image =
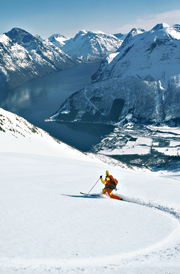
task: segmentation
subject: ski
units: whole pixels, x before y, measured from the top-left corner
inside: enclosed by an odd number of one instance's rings
[[[102,194],[92,194],[81,192],[79,193],[85,196],[88,196],[93,198],[97,198],[101,197]],[[127,201],[122,198],[120,200],[121,201]]]
[[[80,194],[85,195],[90,195],[88,193],[80,192]]]
[[[92,193],[94,194],[81,192],[79,193],[81,194],[85,197],[94,198],[100,198],[101,196],[101,194]]]

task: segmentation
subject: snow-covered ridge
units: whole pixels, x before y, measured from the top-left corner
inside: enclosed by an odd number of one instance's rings
[[[167,82],[170,76],[174,75],[175,73],[179,73],[177,65],[178,65],[178,57],[177,59],[179,53],[178,48],[180,36],[180,25],[176,25],[170,26],[166,24],[157,24],[152,30],[148,31],[138,31],[138,29],[133,29],[126,37],[122,45],[119,49],[119,54],[117,58],[109,65],[99,77],[98,81],[103,80],[110,78],[122,77],[133,76],[141,78],[147,80],[151,77],[152,80],[159,80],[163,81],[163,85],[167,86],[166,80]]]
[[[73,66],[75,65],[71,57],[70,57],[52,43],[44,41],[40,38],[29,33],[24,30],[16,28],[13,28],[12,30],[0,36],[0,86],[6,88],[12,88],[17,86],[28,80],[50,73]]]
[[[124,47],[130,42],[132,42],[130,41],[134,39],[133,38],[137,35],[144,33],[146,31],[143,29],[137,28],[133,28],[126,36],[121,46],[118,51]]]
[[[69,158],[83,160],[85,161],[105,163],[109,165],[123,168],[127,170],[127,165],[113,159],[109,157],[102,155],[97,155],[93,153],[84,153],[52,137],[46,132],[30,123],[23,118],[19,116],[0,108],[0,152],[5,152],[22,153],[52,156],[63,158]]]
[[[98,76],[104,72],[108,66],[118,54],[118,52],[114,52],[116,53],[111,53],[105,57],[101,63],[99,68],[97,72],[94,74],[93,74],[91,78],[92,82],[96,81],[94,82],[96,82]]]
[[[49,38],[50,41],[61,48],[61,49],[75,60],[79,62],[95,62],[100,61],[110,53],[112,53],[116,52],[121,45],[123,41],[123,38],[120,38],[120,39],[113,35],[110,35],[100,31],[95,32],[84,30],[81,31],[74,36],[76,37],[69,39],[64,38],[62,42],[62,37],[57,35],[54,35]]]
[[[55,34],[51,36],[46,40],[46,41],[48,40],[56,46],[60,48],[64,45],[65,45],[65,41],[69,40],[70,38],[64,36],[60,34]]]
[[[87,156],[83,153],[69,146],[64,143],[57,140],[50,136],[47,132],[33,125],[23,118],[10,112],[4,110],[4,109],[0,108],[0,152],[4,152],[23,153],[53,156],[64,158],[72,158],[91,161],[92,157]]]

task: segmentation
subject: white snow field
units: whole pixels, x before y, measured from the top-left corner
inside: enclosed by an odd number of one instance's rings
[[[180,176],[178,172],[166,173],[157,173],[141,171],[134,171],[123,168],[108,165],[93,157],[84,154],[60,142],[58,143],[45,132],[36,128],[20,117],[0,109],[0,274],[45,274],[76,273],[135,274],[180,274]],[[96,182],[100,175],[104,176],[107,168],[119,181],[117,193],[123,197],[125,201],[114,200],[101,194],[102,185],[99,180],[91,192],[100,196],[82,196],[79,191],[88,192]]]

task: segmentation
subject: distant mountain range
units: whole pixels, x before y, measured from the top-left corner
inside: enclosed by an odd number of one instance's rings
[[[45,40],[38,36],[34,36],[26,31],[21,29],[15,28],[4,34],[0,35],[0,88],[13,88],[28,80],[50,73],[76,65],[83,62],[98,62],[102,61],[98,70],[92,77],[92,84],[68,98],[56,113],[51,119],[61,121],[69,121],[105,123],[119,123],[121,125],[129,121],[148,123],[158,123],[165,122],[176,125],[179,124],[180,110],[179,106],[180,100],[179,96],[180,82],[180,25],[170,26],[166,24],[159,24],[149,31],[133,28],[125,37],[121,34],[109,35],[101,32],[81,31],[73,38],[68,38],[62,35],[57,34],[52,36]]]
[[[83,30],[78,33],[75,37],[70,39],[58,34],[51,36],[48,40],[53,43],[57,46],[61,48],[64,52],[70,56],[75,60],[79,62],[98,62],[102,60],[107,54],[116,52],[119,48],[123,41],[124,37],[121,33],[118,38],[114,35],[109,35],[105,33],[101,32],[94,32]]]
[[[83,62],[100,62],[108,54],[118,50],[123,41],[115,36],[106,34],[101,32],[95,33],[88,31],[80,31],[74,38],[70,38],[57,34],[53,35],[44,41],[40,36],[35,36],[22,29],[14,28],[10,31],[1,35],[0,36],[0,89],[5,88],[13,88],[31,79],[35,78],[73,66]]]
[[[92,77],[93,83],[82,90],[69,97],[51,119],[56,121],[106,123],[110,124],[119,123],[121,126],[127,122],[146,123],[165,123],[176,125],[180,124],[180,35],[180,25],[169,26],[166,24],[159,24],[149,31],[145,31],[141,29],[133,29],[126,37],[117,52],[106,57],[102,62],[99,69]]]

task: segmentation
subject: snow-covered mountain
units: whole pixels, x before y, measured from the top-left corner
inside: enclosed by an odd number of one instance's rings
[[[119,53],[117,52],[113,53],[111,53],[106,56],[102,61],[97,72],[93,74],[91,78],[92,82],[96,82],[98,77],[105,71],[108,66]]]
[[[18,28],[13,28],[12,30],[4,34],[0,35],[0,88],[12,88],[17,86],[28,80],[50,73],[73,66],[74,64],[71,57],[70,57],[52,43],[44,41],[36,36],[34,36],[26,31]]]
[[[110,53],[113,53],[117,51],[121,45],[123,41],[123,38],[117,38],[116,36],[107,34],[102,32],[94,32],[83,30],[76,34],[75,38],[68,39],[59,35],[54,35],[49,38],[49,40],[57,46],[59,46],[64,52],[70,56],[75,60],[79,62],[98,62],[100,61],[106,56]]]
[[[103,273],[108,274],[112,273],[143,274],[163,274],[167,273],[179,274],[180,240],[180,195],[179,172],[163,173],[144,172],[128,170],[105,164],[96,159],[91,158],[76,150],[62,143],[58,143],[46,133],[30,124],[25,120],[18,116],[0,109],[0,191],[1,195],[0,204],[0,273],[5,274],[24,273],[22,274],[73,273],[77,274],[84,273]],[[119,182],[116,194],[121,196],[125,201],[118,201],[101,194],[104,186],[99,179],[100,175],[104,176],[107,169]],[[79,191],[88,192],[93,195],[81,195]],[[111,234],[113,239],[108,240]]]
[[[133,28],[125,37],[123,40],[123,42],[119,50],[126,46],[130,41],[131,43],[131,41],[136,35],[144,33],[146,31],[143,29],[137,28]]]
[[[151,30],[146,32],[142,30],[137,29],[133,29],[127,36],[119,49],[119,54],[116,59],[108,67],[96,80],[97,81],[103,80],[111,78],[124,78],[128,76],[140,78],[140,79],[150,81],[156,81],[160,80],[163,86],[167,87],[167,82],[170,76],[173,76],[175,73],[179,73],[178,67],[178,57],[177,59],[179,53],[178,48],[180,36],[180,25],[175,25],[171,27],[166,24],[158,24]]]
[[[55,34],[51,36],[46,40],[46,41],[48,40],[56,46],[60,48],[65,45],[65,42],[71,38],[69,38],[63,35],[59,34]]]
[[[169,26],[165,24],[159,24],[149,31],[131,31],[120,48],[118,54],[111,55],[105,59],[101,65],[99,70],[93,77],[93,84],[69,97],[60,108],[52,119],[64,121],[74,121],[102,123],[126,122],[131,115],[131,121],[149,123],[169,122],[175,125],[179,124],[180,110],[179,106],[180,102],[180,95],[179,97],[180,88],[180,25]]]

